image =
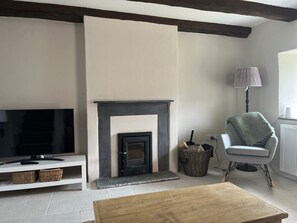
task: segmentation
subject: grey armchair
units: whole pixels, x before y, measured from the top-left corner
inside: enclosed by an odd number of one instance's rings
[[[264,146],[247,146],[242,139],[236,130],[234,126],[229,122],[226,129],[226,133],[221,135],[221,137],[226,155],[230,162],[229,163],[228,168],[226,172],[224,177],[227,182],[230,172],[236,168],[237,164],[241,163],[245,163],[254,164],[261,168],[265,173],[269,186],[272,187],[272,182],[267,165],[274,157],[278,142],[278,138],[276,137],[274,133],[269,138]],[[254,127],[257,128],[257,126]]]

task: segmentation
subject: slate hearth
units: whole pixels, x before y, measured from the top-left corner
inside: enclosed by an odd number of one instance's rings
[[[174,173],[170,171],[164,171],[162,172],[158,172],[150,174],[144,174],[132,176],[124,177],[118,177],[108,178],[98,179],[97,182],[97,187],[98,189],[102,189],[118,187],[131,185],[135,185],[142,184],[158,182],[174,180],[179,180],[180,178]]]

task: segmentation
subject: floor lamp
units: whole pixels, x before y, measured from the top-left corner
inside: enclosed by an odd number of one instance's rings
[[[258,68],[256,67],[248,67],[246,68],[239,68],[236,73],[234,77],[234,82],[233,86],[236,88],[245,88],[246,96],[246,101],[245,99],[246,107],[246,112],[249,112],[249,88],[252,87],[260,87],[263,85],[262,84]],[[238,164],[236,168],[243,171],[250,172],[256,171],[257,169],[256,167],[247,163],[245,164]]]

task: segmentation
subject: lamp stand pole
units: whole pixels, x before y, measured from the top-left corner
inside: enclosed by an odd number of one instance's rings
[[[253,172],[257,171],[257,168],[254,166],[247,163],[241,163],[236,166],[236,169],[247,172]],[[249,111],[249,87],[246,87],[245,92],[246,90],[246,113],[250,112]]]
[[[249,87],[247,86],[245,90],[246,94],[246,102],[245,100],[246,104],[246,113],[250,112],[249,111]]]

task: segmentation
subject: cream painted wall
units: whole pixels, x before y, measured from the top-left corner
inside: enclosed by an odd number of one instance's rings
[[[179,112],[178,119],[178,136],[179,142],[188,141],[190,137],[191,129],[195,130],[194,138],[194,142],[199,143],[211,143],[205,139],[205,135],[210,134],[219,134],[224,132],[227,118],[244,108],[244,99],[237,95],[238,90],[232,87],[234,74],[237,68],[243,64],[245,47],[244,43],[245,39],[232,38],[214,35],[187,33],[178,32],[179,41],[178,58],[179,62],[178,77],[178,108]],[[224,157],[221,145],[219,151],[221,159]]]
[[[232,85],[234,72],[239,66],[258,66],[262,77],[263,87],[250,89],[250,110],[257,110],[263,113],[278,131],[280,121],[276,121],[278,114],[279,95],[278,90],[278,53],[297,48],[297,23],[269,22],[253,28],[253,32],[248,39],[241,39],[212,35],[177,32],[175,27],[117,20],[86,18],[86,33],[83,25],[34,19],[0,17],[0,68],[0,108],[32,108],[75,107],[76,137],[77,152],[86,153],[87,141],[86,131],[88,122],[88,139],[90,174],[91,180],[96,178],[98,161],[97,121],[97,114],[95,100],[125,100],[174,99],[175,101],[171,106],[171,124],[172,130],[171,147],[175,145],[178,126],[178,142],[189,140],[191,129],[195,130],[194,142],[205,142],[204,135],[224,132],[226,117],[244,111],[244,93],[242,89],[234,89]],[[84,33],[86,38],[87,52],[86,58],[91,60],[86,64],[87,76],[85,72],[85,64]],[[273,164],[278,169],[278,152]],[[176,151],[172,148],[171,153],[174,160]],[[130,83],[125,82],[126,79],[134,81]],[[88,120],[85,119],[88,111]],[[179,111],[177,117],[177,106]]]
[[[176,163],[177,127],[176,117],[177,110],[177,28],[173,26],[159,25],[149,23],[85,17],[86,62],[87,90],[88,138],[88,160],[89,180],[92,181],[98,178],[99,174],[98,147],[98,127],[97,108],[94,101],[107,100],[145,100],[172,99],[176,102],[171,103],[170,114],[170,152],[171,163],[170,170],[177,171]]]
[[[7,109],[44,108],[75,108],[75,136],[76,140],[75,144],[77,153],[86,153],[85,94],[84,49],[83,29],[82,25],[33,19],[13,18],[0,17],[0,66],[1,70],[0,75],[0,109]]]
[[[257,89],[257,93],[255,98],[251,98],[251,104],[264,114],[271,122],[275,121],[279,115],[278,104],[279,106],[279,93],[278,95],[279,77],[278,53],[289,50],[296,49],[297,47],[297,22],[286,23],[273,21],[274,22],[267,22],[261,25],[254,27],[252,33],[246,42],[247,54],[246,62],[248,66],[258,66],[262,80],[263,87]]]
[[[293,121],[286,121],[278,120],[279,115],[279,76],[278,55],[279,53],[297,48],[297,21],[289,23],[271,21],[273,22],[267,22],[261,25],[254,27],[251,35],[248,39],[246,43],[247,54],[246,63],[249,66],[258,66],[262,80],[263,87],[257,89],[256,94],[252,95],[250,101],[253,107],[264,114],[265,117],[272,123],[276,130],[277,135],[279,136],[279,124],[286,123],[297,124]],[[277,171],[279,170],[279,148],[272,163],[272,167]]]
[[[281,53],[278,55],[279,65],[279,113],[281,116],[285,116],[285,111],[288,106],[291,110],[291,117],[296,119],[297,117],[297,90],[296,86],[297,80],[297,52],[286,51],[286,52]]]

